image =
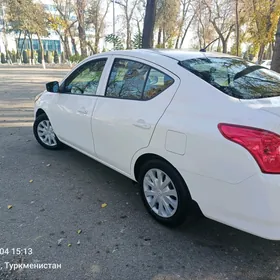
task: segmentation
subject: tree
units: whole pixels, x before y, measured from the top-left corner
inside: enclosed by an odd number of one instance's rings
[[[42,62],[43,68],[45,68],[44,59],[44,52],[43,45],[41,40],[41,36],[48,36],[47,27],[47,15],[44,10],[43,5],[38,3],[33,3],[32,0],[7,0],[7,8],[9,16],[9,22],[12,29],[24,31],[26,39],[27,34],[35,34],[37,35],[42,53]],[[23,43],[22,48],[23,50]]]
[[[198,48],[201,49],[206,47],[206,45],[213,41],[217,36],[212,24],[210,23],[208,19],[209,17],[209,13],[207,8],[204,4],[203,1],[205,0],[200,0],[193,4],[195,4],[193,9],[196,11],[196,15],[193,20],[193,26],[195,31],[196,31],[194,39],[198,40]],[[218,46],[218,51],[220,48],[220,41],[219,39]],[[211,48],[213,48],[213,45],[211,45]]]
[[[71,53],[69,43],[69,39],[68,41],[71,27],[76,23],[71,23],[71,24],[60,15],[59,16],[55,15],[49,15],[48,19],[49,25],[59,36],[65,50],[67,59],[68,59]],[[75,49],[77,52],[76,48]]]
[[[55,30],[60,37],[60,39],[62,42],[64,47],[65,53],[65,58],[68,59],[72,53],[69,44],[69,37],[71,38],[71,42],[73,46],[75,54],[75,55],[79,55],[78,54],[76,43],[74,36],[74,28],[76,27],[77,19],[73,19],[73,15],[75,14],[74,3],[70,0],[53,0],[54,3],[59,15],[49,15],[49,20],[51,28]]]
[[[222,43],[222,45],[223,53],[227,53],[228,47],[228,42],[231,34],[234,30],[235,24],[235,18],[231,15],[235,14],[235,11],[234,2],[230,0],[211,0],[213,1],[203,0],[204,4],[207,8],[209,13],[209,20],[211,24],[212,24]]]
[[[156,9],[156,0],[147,0],[145,16],[144,23],[143,35],[142,42],[142,47],[145,48],[152,48],[153,46],[153,32],[155,23]]]
[[[94,36],[94,45],[93,49],[94,53],[97,53],[100,40],[102,38],[105,27],[105,18],[108,12],[109,6],[111,1],[109,0],[91,0],[89,7],[87,18],[87,24],[93,26],[95,35]],[[106,4],[103,10],[102,3]]]
[[[112,34],[110,34],[105,37],[105,42],[112,43],[114,45],[114,49],[117,50],[123,50],[124,48],[121,38],[119,36]]]
[[[131,49],[131,44],[132,30],[131,25],[133,16],[137,6],[138,5],[144,0],[120,0],[115,2],[120,5],[123,11],[124,15],[123,15],[125,23],[126,29],[126,47],[127,49]]]
[[[169,40],[172,44],[173,39],[178,35],[178,29],[173,27],[178,25],[178,16],[180,9],[180,0],[157,0],[156,17],[156,26],[158,29],[158,46],[161,47],[165,48]]]
[[[235,29],[236,37],[236,44],[235,42],[236,48],[236,55],[239,56],[240,50],[240,29],[239,14],[240,10],[239,12],[239,0],[235,0],[235,9],[236,25]]]
[[[280,17],[278,21],[277,28],[276,37],[274,50],[272,60],[271,69],[280,73]]]
[[[180,10],[181,14],[178,22],[179,26],[175,47],[176,49],[180,47],[181,49],[187,34],[192,24],[196,14],[196,10],[194,7],[193,2],[195,1],[191,0],[180,0],[181,9]],[[181,38],[181,43],[180,41]]]
[[[134,49],[139,49],[143,47],[142,43],[143,41],[143,37],[141,31],[140,33],[136,33],[133,38],[132,43],[132,45]],[[152,46],[151,44],[151,47],[147,47],[147,48],[151,48]]]
[[[247,31],[249,35],[249,42],[252,42],[258,50],[258,63],[261,63],[264,55],[266,46],[274,40],[274,36],[277,26],[280,10],[279,0],[246,0],[245,7],[246,11],[250,11],[249,15],[250,15],[247,19],[247,23],[248,29]]]
[[[85,13],[87,6],[87,0],[75,0],[75,5],[74,5],[78,23],[78,32],[80,44],[81,54],[82,57],[86,57],[87,55],[87,48],[86,31]]]

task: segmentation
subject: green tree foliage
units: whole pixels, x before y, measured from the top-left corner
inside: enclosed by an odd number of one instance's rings
[[[110,34],[106,36],[105,39],[106,42],[111,43],[114,45],[114,49],[117,50],[123,50],[124,48],[124,46],[120,37],[116,35],[112,34]]]
[[[40,43],[41,51],[42,49],[42,56],[44,51],[43,46],[41,40],[41,36],[48,36],[47,25],[47,15],[42,4],[38,3],[35,3],[31,0],[7,0],[7,12],[9,24],[11,31],[18,31],[22,33],[29,34],[36,34]],[[42,60],[43,68],[45,63]]]
[[[178,28],[174,28],[178,26],[178,17],[180,10],[180,0],[158,0],[157,2],[156,13],[156,24],[155,24],[158,29],[159,34],[158,35],[158,45],[162,45],[162,47],[166,47],[169,40],[173,40],[178,34]]]
[[[274,41],[278,21],[280,14],[280,0],[246,0],[244,6],[245,11],[247,11],[247,20],[246,24],[247,28],[247,41],[253,43],[254,47],[258,49],[258,61],[260,62],[262,61],[266,46],[270,43]]]
[[[84,60],[87,56],[85,54],[84,56],[77,54],[70,56],[69,61],[70,59],[70,62],[74,63],[78,63]]]
[[[141,32],[136,34],[135,34],[132,41],[132,45],[134,49],[138,49],[142,48],[142,34]]]

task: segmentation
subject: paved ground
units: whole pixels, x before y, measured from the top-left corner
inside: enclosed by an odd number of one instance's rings
[[[166,280],[181,279],[218,280],[222,279],[237,280],[250,279],[265,280],[280,279],[280,243],[263,240],[207,219],[203,219],[189,228],[185,226],[175,230],[167,229],[153,221],[146,212],[139,197],[137,187],[124,177],[79,153],[71,149],[55,152],[43,149],[35,141],[32,134],[32,109],[34,96],[44,89],[44,82],[59,79],[65,74],[65,70],[46,70],[27,68],[5,68],[1,66],[0,71],[0,248],[10,248],[10,255],[0,255],[0,279],[43,280],[83,280],[94,279],[107,280],[111,279],[124,280]],[[4,262],[17,263],[54,263],[61,264],[61,269],[53,270],[37,270],[27,269],[7,272]],[[32,248],[34,254],[27,256],[13,256],[12,248],[27,248]],[[102,203],[107,203],[107,207],[101,208]],[[61,245],[57,242],[62,238]],[[8,204],[14,207],[8,209]],[[76,230],[82,230],[80,235]]]

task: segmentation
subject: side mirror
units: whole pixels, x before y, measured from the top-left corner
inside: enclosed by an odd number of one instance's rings
[[[56,81],[52,81],[54,82],[50,82],[46,84],[46,89],[48,92],[52,92],[57,93],[59,92],[59,83]]]

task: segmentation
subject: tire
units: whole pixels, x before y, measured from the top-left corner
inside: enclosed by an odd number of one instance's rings
[[[40,114],[36,119],[33,125],[33,132],[36,139],[40,145],[47,149],[52,150],[57,150],[62,148],[63,146],[62,141],[61,143],[55,134],[52,130],[52,127],[50,122],[46,114]],[[48,131],[51,130],[52,132],[52,140],[50,140],[50,144],[47,143],[47,141],[43,141],[43,137],[39,135],[40,131],[39,132],[40,128],[43,129],[45,129],[41,126],[45,125],[46,127],[46,124],[49,124],[47,133],[51,133]]]
[[[185,222],[189,222],[193,221],[195,217],[193,209],[194,203],[185,182],[175,168],[174,169],[171,165],[164,161],[159,159],[154,159],[145,163],[140,170],[138,178],[138,182],[140,186],[140,190],[142,199],[146,208],[153,218],[162,224],[171,227],[175,227],[179,226]],[[152,208],[154,196],[146,197],[148,192],[153,191],[148,188],[153,188],[150,184],[152,180],[150,182],[150,175],[153,173],[156,178],[157,170],[162,172],[168,176],[163,176],[164,179],[163,182],[169,178],[171,182],[168,186],[163,189],[169,193],[176,191],[177,199],[174,199],[176,196],[170,195],[167,199],[163,192],[160,198],[158,195],[158,199],[165,200],[164,202],[161,202],[162,206],[165,202],[165,204],[161,210],[163,211],[160,211],[160,202],[153,207]],[[166,207],[166,201],[172,201],[173,208],[170,203],[168,207]],[[148,184],[143,182],[145,178],[145,182],[148,180]],[[176,203],[177,207],[174,207]],[[170,209],[167,212],[166,209]]]

